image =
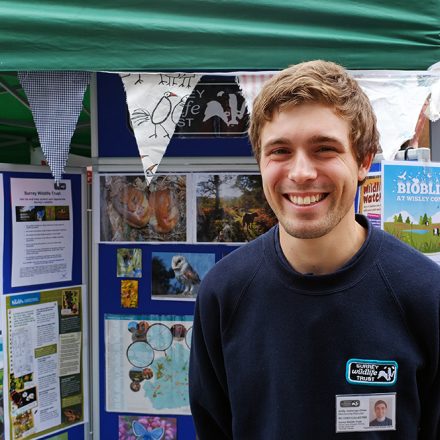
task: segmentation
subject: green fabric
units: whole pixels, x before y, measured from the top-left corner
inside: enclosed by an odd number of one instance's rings
[[[254,69],[260,70],[281,69],[290,64],[309,59],[321,58],[336,61],[350,69],[390,69],[423,70],[440,60],[440,0],[411,1],[407,0],[371,0],[364,2],[349,0],[187,0],[97,0],[83,1],[65,0],[0,0],[1,31],[0,36],[0,70],[87,70],[132,71],[197,70],[204,71]]]

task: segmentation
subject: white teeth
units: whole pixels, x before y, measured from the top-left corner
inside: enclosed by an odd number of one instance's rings
[[[307,205],[318,202],[324,198],[324,194],[315,194],[317,195],[305,196],[307,197],[295,196],[291,196],[289,197],[291,202],[295,204],[300,206]]]

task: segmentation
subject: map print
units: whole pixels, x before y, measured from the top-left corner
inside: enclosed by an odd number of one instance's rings
[[[158,414],[190,414],[188,392],[188,370],[193,316],[157,315],[105,315],[106,338],[105,342],[106,350],[107,411]]]

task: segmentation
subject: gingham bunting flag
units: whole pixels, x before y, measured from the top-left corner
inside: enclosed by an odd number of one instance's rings
[[[237,82],[240,88],[245,99],[249,114],[252,112],[253,101],[260,91],[264,83],[274,75],[274,73],[250,73],[248,74],[243,74],[237,75]]]
[[[146,181],[150,183],[159,165],[174,132],[187,100],[200,79],[201,75],[192,73],[166,73],[150,74],[120,73],[124,85],[131,124],[133,129],[141,159]]]
[[[90,81],[91,72],[49,71],[30,71],[28,72],[18,72],[18,77],[28,99],[38,133],[41,146],[46,159],[57,182],[61,179],[68,157],[71,139],[75,129],[82,107],[83,96]]]

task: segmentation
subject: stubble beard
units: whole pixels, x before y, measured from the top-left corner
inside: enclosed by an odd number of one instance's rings
[[[348,214],[349,208],[346,212],[338,211],[335,206],[331,206],[326,214],[322,217],[315,219],[309,219],[305,218],[295,222],[295,219],[288,218],[285,214],[277,215],[280,214],[274,211],[281,226],[287,234],[294,238],[301,239],[314,239],[323,237],[332,231],[342,220]]]

